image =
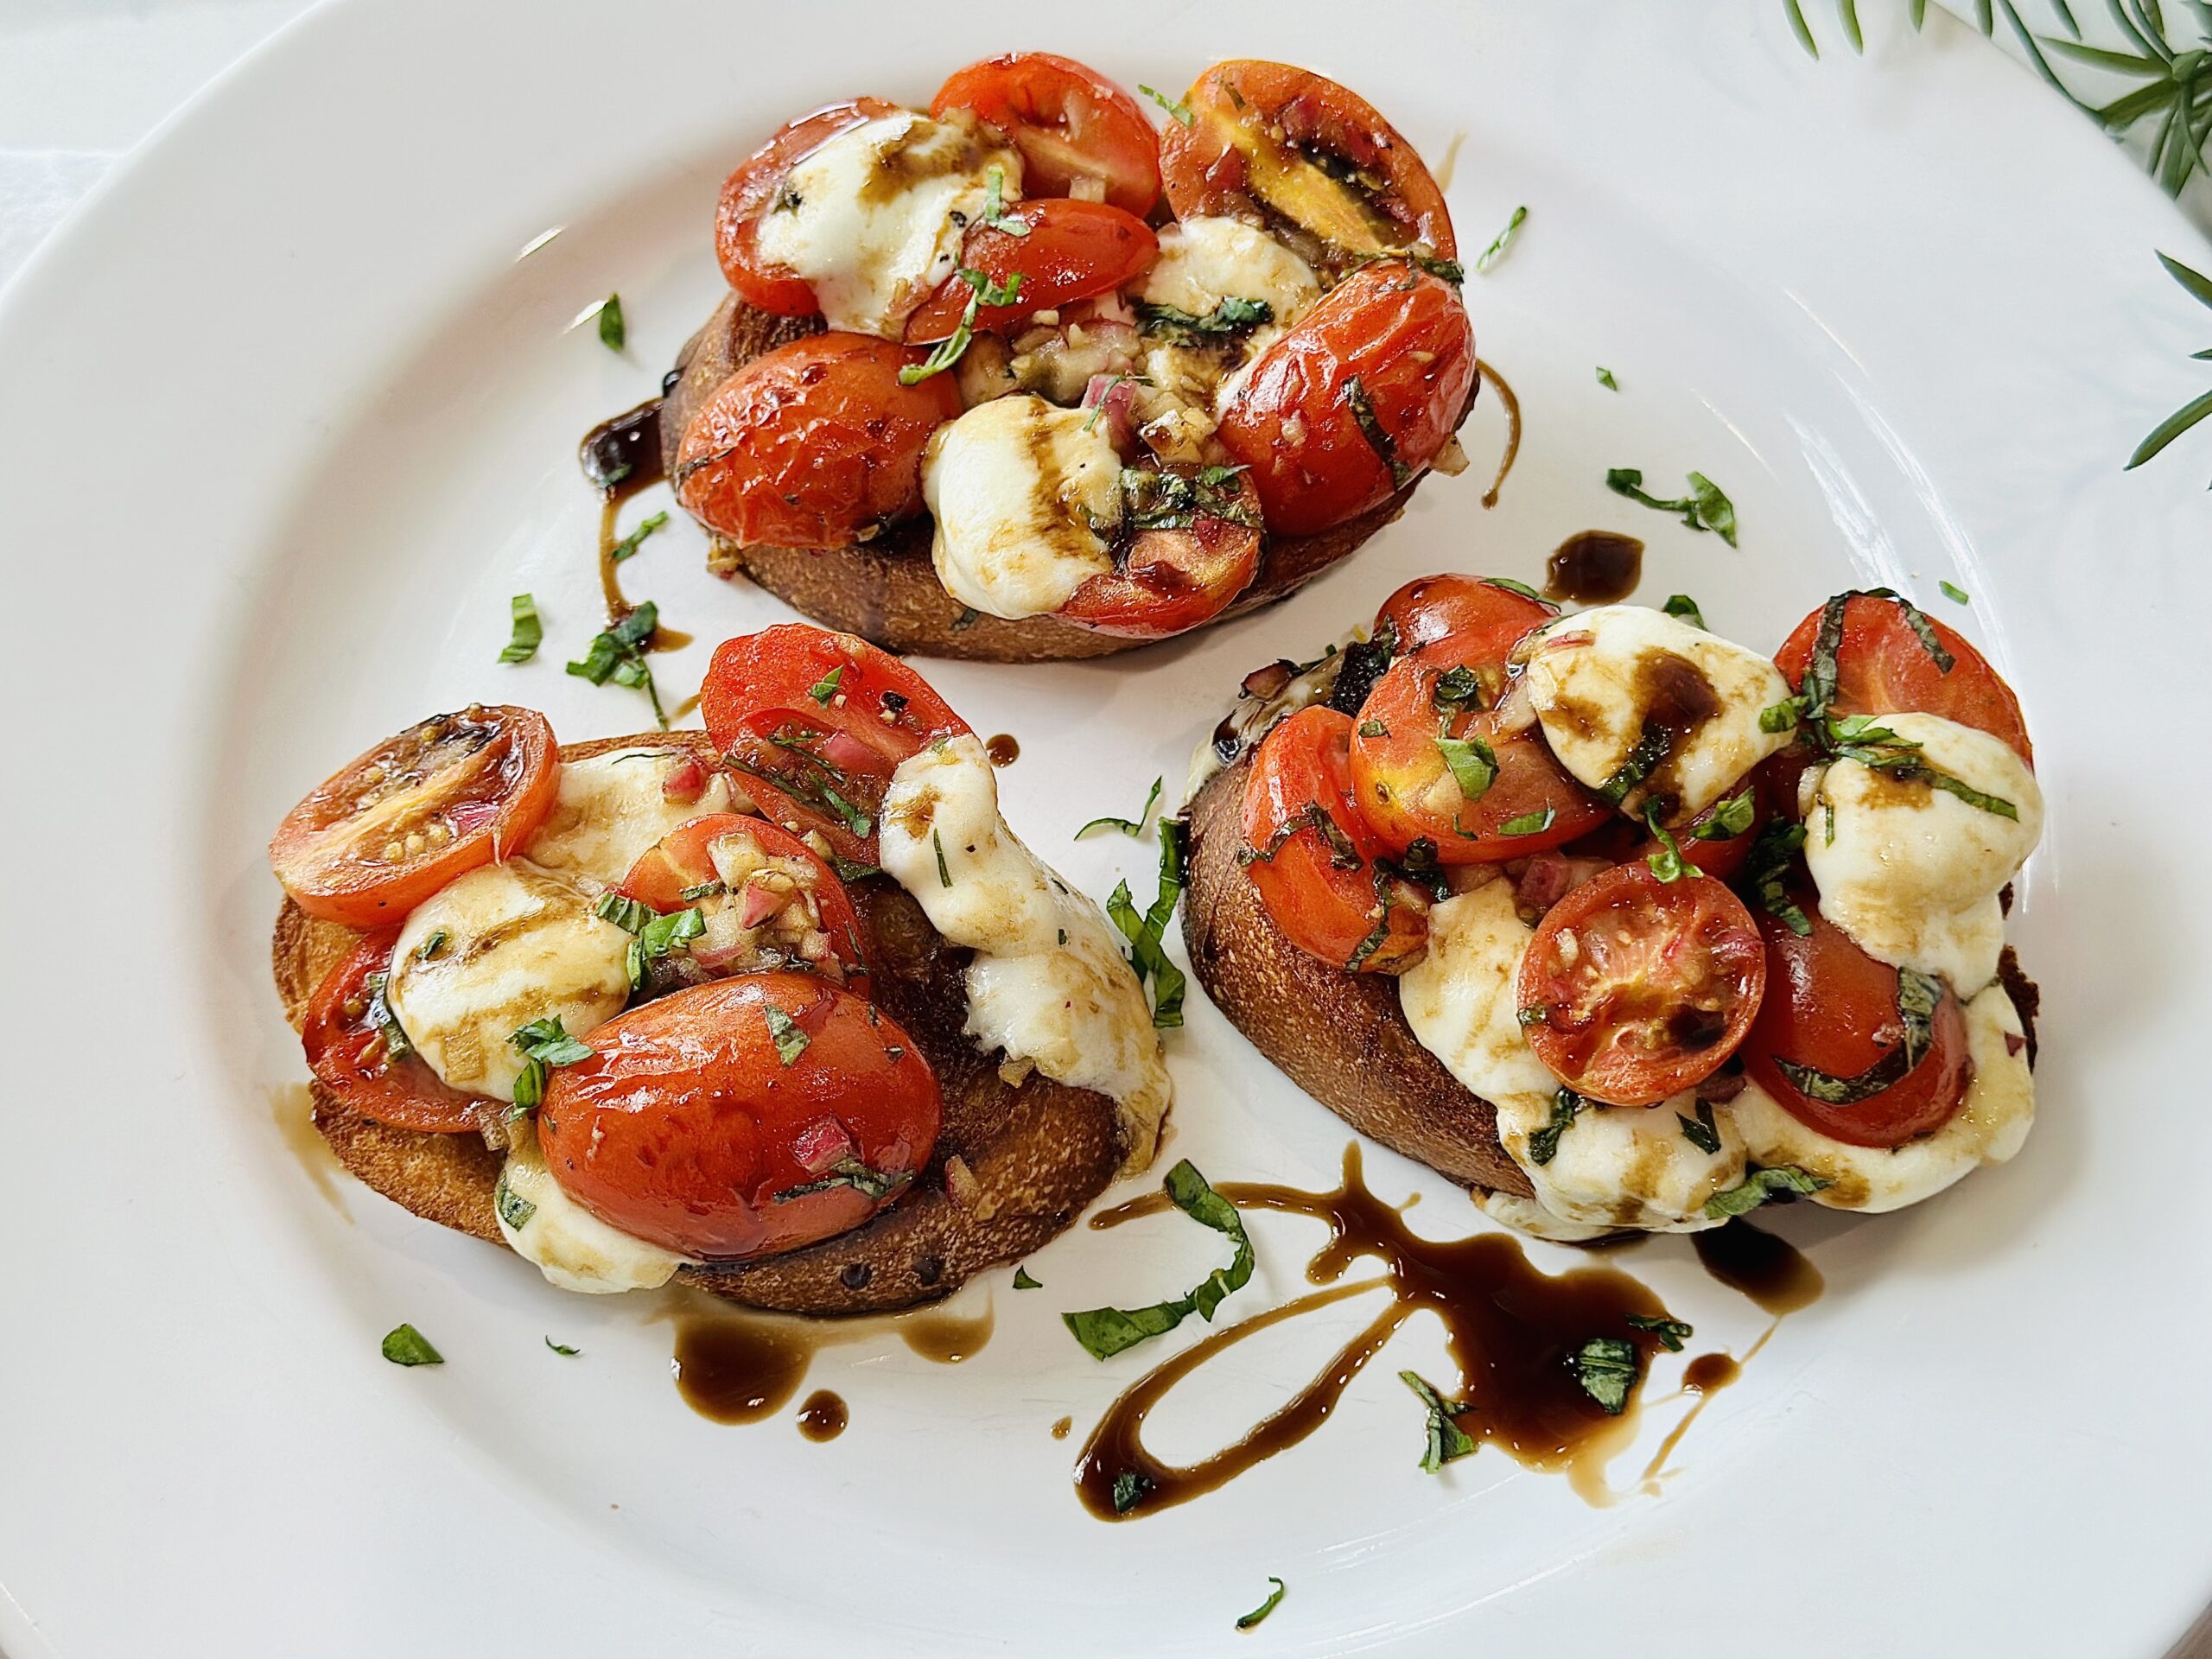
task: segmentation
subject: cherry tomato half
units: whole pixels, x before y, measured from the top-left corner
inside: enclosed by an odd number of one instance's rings
[[[1475,343],[1471,324],[1456,291],[1446,282],[1402,264],[1386,262],[1366,266],[1343,282],[1259,355],[1226,402],[1217,435],[1236,460],[1250,466],[1271,532],[1301,537],[1331,528],[1381,503],[1424,470],[1452,436],[1476,379]]]
[[[1205,477],[1217,480],[1203,486],[1202,499],[1217,511],[1193,511],[1189,524],[1140,531],[1116,557],[1117,569],[1087,579],[1057,613],[1068,621],[1109,634],[1144,639],[1163,639],[1193,628],[1218,614],[1251,584],[1258,570],[1262,537],[1258,494],[1244,473],[1220,478],[1221,470],[1171,467],[1159,469],[1176,477]]]
[[[1168,125],[1160,137],[1160,168],[1170,203],[1178,219],[1224,214],[1258,219],[1262,207],[1299,225],[1342,254],[1358,257],[1424,245],[1440,258],[1453,258],[1457,246],[1443,194],[1414,147],[1370,104],[1336,82],[1293,66],[1248,59],[1216,63],[1185,95],[1192,122]]]
[[[872,866],[876,860],[876,815],[895,766],[938,737],[969,734],[969,728],[912,669],[863,639],[801,624],[785,624],[723,642],[715,653],[701,692],[701,708],[709,733],[770,819],[798,832],[818,831],[841,857]]]
[[[809,315],[819,309],[809,283],[788,269],[763,258],[757,246],[758,228],[762,215],[772,208],[787,175],[796,164],[842,131],[895,111],[899,106],[878,99],[863,98],[832,104],[788,123],[730,175],[723,188],[716,214],[716,251],[725,277],[740,296],[763,309],[782,315]]]
[[[772,971],[720,980],[635,1007],[587,1033],[593,1058],[554,1071],[538,1115],[539,1140],[555,1180],[583,1207],[623,1232],[687,1255],[727,1261],[798,1248],[852,1230],[894,1200],[927,1164],[941,1122],[942,1096],[932,1070],[907,1033],[864,999],[815,976]]]
[[[821,973],[841,983],[868,973],[858,918],[844,885],[829,864],[797,836],[756,816],[715,812],[676,829],[638,859],[617,890],[665,914],[690,906],[700,910],[705,932],[690,945],[687,959],[714,976],[785,967]]]
[[[1955,662],[1945,671],[1916,634],[1901,605],[1886,597],[1861,594],[1847,600],[1837,657],[1838,686],[1830,709],[1837,715],[1913,712],[1930,714],[1987,732],[2004,741],[2032,766],[2032,751],[2016,694],[1974,646],[1946,625],[1928,618],[1936,640]],[[1812,657],[1826,607],[1800,622],[1774,658],[1793,690],[1799,689]]]
[[[1106,201],[1138,216],[1148,215],[1160,190],[1157,143],[1152,125],[1130,94],[1080,62],[1049,53],[1009,53],[969,65],[950,76],[931,102],[930,114],[939,118],[950,110],[965,108],[1008,136],[1023,157],[1024,190],[1031,196],[1067,196],[1080,179],[1091,179],[1103,187]]]
[[[963,238],[962,264],[1001,287],[1016,274],[1020,279],[1014,303],[979,307],[972,326],[982,331],[1004,330],[1036,313],[1121,288],[1149,267],[1158,255],[1157,236],[1142,220],[1109,203],[1047,199],[1023,202],[1009,208],[1003,218],[1028,226],[1026,235],[982,223],[970,227]],[[957,274],[947,279],[907,321],[904,337],[912,343],[944,340],[954,333],[976,289]]]
[[[1414,964],[1426,950],[1430,893],[1379,863],[1389,851],[1361,817],[1351,798],[1348,751],[1353,722],[1337,710],[1314,705],[1289,716],[1268,733],[1255,758],[1242,803],[1243,860],[1272,919],[1294,944],[1333,964],[1363,971],[1398,973]]]
[[[1757,926],[1739,899],[1718,880],[1688,875],[1664,882],[1640,861],[1616,868],[1572,890],[1546,913],[1523,957],[1517,984],[1517,1006],[1528,1040],[1540,1059],[1569,1088],[1593,1100],[1630,1108],[1656,1104],[1710,1076],[1745,1039],[1758,1011],[1766,979],[1766,955]]]
[[[696,410],[683,435],[672,480],[680,501],[702,524],[741,545],[843,548],[922,509],[921,459],[930,433],[961,412],[955,376],[939,373],[910,386],[899,384],[899,370],[924,361],[918,350],[858,334],[825,333],[787,343],[746,363],[725,379]]]
[[[388,927],[365,936],[326,977],[309,1004],[302,1034],[303,1051],[312,1072],[344,1105],[376,1122],[410,1131],[444,1134],[477,1130],[482,1111],[493,1103],[446,1085],[419,1056],[403,1047],[396,1057],[386,1028],[375,1019],[380,977],[388,972],[398,929]]]
[[[272,868],[288,893],[308,915],[358,928],[392,924],[460,874],[518,850],[550,811],[558,791],[558,753],[552,730],[543,715],[517,707],[480,705],[423,721],[358,757],[309,794],[281,823],[269,848]]]
[[[1905,1027],[1898,1004],[1898,971],[1870,957],[1819,912],[1805,893],[1796,894],[1813,931],[1802,938],[1778,918],[1762,913],[1758,923],[1765,941],[1770,990],[1743,1050],[1747,1070],[1764,1090],[1806,1126],[1848,1145],[1892,1147],[1942,1127],[1959,1108],[1966,1094],[1967,1049],[1963,1017],[1955,997],[1945,989],[1934,1012],[1929,1048],[1919,1063],[1892,1084],[1854,1103],[1829,1103],[1807,1096],[1783,1074],[1777,1061],[1787,1061],[1840,1078],[1857,1077],[1885,1059],[1902,1042]]]
[[[1400,652],[1414,652],[1451,635],[1484,634],[1487,639],[1498,626],[1516,627],[1512,643],[1535,623],[1522,620],[1532,613],[1544,620],[1559,614],[1559,607],[1492,580],[1455,574],[1446,574],[1410,581],[1389,595],[1377,611],[1374,632],[1379,636],[1387,632]]]

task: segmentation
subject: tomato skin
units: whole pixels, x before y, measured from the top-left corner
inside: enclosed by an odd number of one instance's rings
[[[1376,246],[1346,246],[1354,254],[1424,244],[1442,259],[1456,256],[1456,241],[1442,192],[1414,148],[1368,101],[1327,78],[1284,63],[1245,60],[1219,62],[1205,71],[1185,95],[1192,124],[1171,124],[1160,136],[1160,168],[1170,203],[1178,219],[1226,213],[1255,219],[1262,215],[1253,198],[1254,148],[1327,151],[1382,183],[1382,190],[1366,198],[1377,217]]]
[[[710,849],[715,842],[734,834],[750,837],[767,859],[798,861],[810,868],[807,892],[847,981],[862,980],[869,971],[865,946],[866,936],[845,885],[829,863],[796,836],[759,817],[733,812],[708,814],[677,829],[639,857],[615,890],[664,913],[717,900],[686,898],[686,891],[719,878]],[[695,945],[690,955],[698,961],[702,954]]]
[[[1654,1105],[1709,1077],[1743,1043],[1758,1014],[1766,983],[1767,957],[1756,925],[1740,900],[1718,880],[1688,875],[1664,883],[1639,861],[1618,867],[1573,889],[1547,912],[1523,957],[1516,988],[1523,1029],[1535,1053],[1566,1085],[1589,1098],[1628,1108]]]
[[[1089,176],[1103,182],[1108,201],[1132,214],[1148,215],[1160,190],[1157,143],[1151,124],[1131,95],[1096,72],[1075,60],[1046,52],[1016,52],[988,58],[955,72],[940,88],[929,107],[933,118],[965,108],[1008,136],[1023,157],[1024,190],[1032,196],[1065,196],[1077,178]]]
[[[1975,647],[1943,623],[1929,619],[1938,641],[1955,661],[1947,674],[1924,648],[1894,600],[1861,593],[1847,599],[1838,654],[1838,689],[1830,710],[1837,715],[1918,712],[1946,718],[1998,736],[2032,766],[2032,751],[2018,696]],[[1817,608],[1794,630],[1773,659],[1795,691],[1800,689],[1812,656],[1825,607]]]
[[[1558,606],[1481,578],[1449,573],[1408,582],[1388,597],[1376,613],[1375,631],[1379,636],[1387,631],[1400,652],[1411,652],[1451,636],[1480,635],[1486,648],[1497,645],[1502,629],[1518,629],[1496,654],[1501,661],[1512,644],[1531,628],[1560,614]]]
[[[620,1230],[685,1255],[728,1261],[796,1249],[858,1227],[897,1196],[874,1199],[847,1183],[799,1195],[793,1191],[830,1175],[842,1155],[892,1179],[917,1175],[927,1165],[941,1122],[942,1097],[931,1065],[903,1029],[860,996],[807,975],[769,971],[720,980],[633,1007],[586,1034],[594,1058],[554,1071],[537,1116],[539,1141],[555,1179],[583,1207]],[[808,1040],[788,1061],[778,1053],[777,1031]]]
[[[389,1058],[384,1033],[365,1018],[371,977],[388,971],[399,930],[393,926],[368,934],[328,973],[309,1003],[302,1032],[302,1050],[314,1076],[347,1108],[389,1127],[425,1133],[450,1134],[476,1131],[485,1110],[499,1109],[483,1097],[463,1093],[445,1084],[419,1056]]]
[[[922,510],[921,461],[929,435],[961,411],[955,377],[941,373],[909,386],[899,384],[899,370],[924,360],[921,351],[858,334],[827,333],[786,343],[747,362],[726,378],[696,411],[683,436],[673,480],[679,501],[703,524],[741,546],[766,545],[826,549],[844,547]]]
[[[1294,944],[1336,966],[1349,967],[1363,949],[1357,970],[1395,974],[1417,963],[1426,950],[1430,894],[1408,882],[1387,877],[1379,895],[1374,863],[1389,851],[1352,805],[1347,752],[1353,722],[1339,712],[1318,704],[1294,714],[1269,732],[1255,757],[1242,804],[1243,861],[1271,918]],[[1323,829],[1307,820],[1316,805],[1332,820],[1349,849],[1334,852]],[[1388,905],[1388,931],[1379,945],[1367,946],[1382,904]]]
[[[1935,1011],[1931,1047],[1919,1064],[1896,1084],[1864,1101],[1843,1106],[1814,1100],[1789,1082],[1775,1062],[1780,1058],[1839,1077],[1855,1077],[1874,1065],[1900,1039],[1901,1021],[1897,1005],[1898,972],[1868,956],[1819,912],[1808,894],[1795,893],[1813,929],[1802,938],[1780,920],[1762,912],[1757,919],[1766,947],[1770,990],[1743,1051],[1748,1073],[1776,1102],[1808,1128],[1850,1145],[1890,1148],[1939,1128],[1959,1109],[1966,1092],[1967,1046],[1962,1010],[1948,988]]]
[[[1403,264],[1387,262],[1365,266],[1323,297],[1297,324],[1268,346],[1249,369],[1223,410],[1217,436],[1236,460],[1250,467],[1271,532],[1294,536],[1314,535],[1377,505],[1427,467],[1453,435],[1476,380],[1475,341],[1466,312],[1449,283]],[[1376,423],[1393,445],[1401,472],[1395,477],[1355,411],[1347,385],[1357,379]]]
[[[820,832],[839,855],[862,864],[876,862],[875,813],[896,765],[938,737],[971,734],[969,727],[918,675],[897,658],[860,639],[802,624],[785,624],[726,641],[716,650],[701,690],[701,708],[709,734],[772,823]],[[859,830],[825,792],[825,786],[868,822]],[[835,672],[837,683],[823,700],[812,693]]]
[[[766,260],[758,252],[757,236],[760,217],[771,209],[790,169],[837,134],[898,110],[897,105],[878,99],[863,98],[835,103],[790,121],[731,173],[723,188],[716,212],[716,252],[727,281],[741,296],[760,308],[780,315],[809,316],[819,309],[810,285],[786,268]]]
[[[310,916],[360,929],[397,924],[416,905],[462,874],[518,850],[550,813],[558,792],[558,748],[544,715],[517,706],[479,705],[421,722],[356,758],[308,795],[283,819],[270,845],[270,865],[292,900]]]
[[[1262,541],[1257,493],[1245,474],[1232,481],[1238,499],[1229,506],[1248,522],[1215,514],[1197,515],[1189,528],[1147,530],[1137,533],[1114,572],[1093,576],[1082,584],[1056,614],[1072,623],[1105,633],[1142,639],[1163,639],[1190,630],[1216,617],[1250,585],[1259,569]],[[1168,467],[1161,470],[1187,474],[1192,467]]]
[[[1158,256],[1158,236],[1141,219],[1111,203],[1046,198],[1013,205],[1004,216],[1031,227],[1026,236],[977,223],[963,237],[962,264],[1001,286],[1016,273],[1022,278],[1013,304],[979,307],[972,327],[978,331],[1002,331],[1036,313],[1121,288],[1149,267]],[[961,276],[950,276],[908,320],[904,334],[908,342],[932,342],[953,334],[975,290]]]

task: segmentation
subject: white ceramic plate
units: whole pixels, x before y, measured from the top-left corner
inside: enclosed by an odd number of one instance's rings
[[[2151,1654],[2185,1624],[2212,1581],[2207,1230],[2193,1207],[2212,1142],[2198,1079],[2206,1005],[2202,660],[2211,611],[2202,454],[2120,476],[2139,434],[2189,394],[2201,315],[2156,271],[2154,245],[2203,263],[2204,244],[2094,131],[1962,29],[1876,34],[1865,60],[1808,61],[1770,4],[1119,5],[1043,30],[975,7],[512,4],[360,0],[316,11],[212,90],[115,178],[0,301],[11,752],[0,1309],[0,1636],[11,1653],[1213,1651],[1276,1573],[1290,1596],[1239,1651],[1977,1652]],[[958,1369],[873,1336],[823,1355],[816,1378],[851,1400],[852,1429],[817,1447],[778,1421],[726,1430],[682,1406],[645,1305],[561,1297],[520,1262],[308,1175],[277,1122],[302,1071],[265,977],[268,828],[331,765],[418,714],[477,696],[537,702],[574,738],[639,726],[632,695],[562,675],[593,622],[590,502],[570,457],[587,425],[642,397],[717,294],[708,213],[725,168],[787,113],[860,89],[919,100],[957,63],[1033,42],[1164,86],[1221,55],[1276,55],[1326,69],[1378,100],[1433,159],[1458,151],[1451,200],[1469,249],[1528,202],[1521,245],[1467,290],[1484,348],[1527,403],[1528,446],[1496,512],[1474,477],[1441,480],[1353,563],[1265,615],[1103,667],[931,671],[976,727],[1022,740],[1004,788],[1014,822],[1094,893],[1126,872],[1148,892],[1151,847],[1068,836],[1174,776],[1246,668],[1332,637],[1407,576],[1450,566],[1529,576],[1565,533],[1601,524],[1649,538],[1646,597],[1688,591],[1719,629],[1762,645],[1841,585],[1892,582],[1976,637],[2025,697],[2051,813],[2013,928],[2045,995],[2042,1126],[2019,1160],[1910,1214],[1860,1224],[1793,1213],[1830,1286],[1695,1426],[1660,1491],[1598,1509],[1491,1452],[1427,1478],[1396,1364],[1438,1365],[1438,1332],[1417,1321],[1320,1434],[1216,1497],[1131,1525],[1101,1526],[1077,1506],[1054,1418],[1087,1425],[1150,1354],[1098,1366],[1065,1338],[1058,1309],[1173,1292],[1214,1260],[1214,1239],[1176,1219],[1059,1241],[1033,1262],[1044,1294],[992,1284],[999,1335]],[[1217,1177],[1329,1180],[1348,1134],[1273,1072],[1198,998],[1173,1050],[1179,1153]],[[1335,1332],[1248,1345],[1162,1414],[1158,1449],[1190,1457],[1304,1377]],[[688,525],[649,543],[629,582],[709,643],[782,614],[764,595],[707,579]],[[1739,553],[1605,493],[1608,466],[1712,474],[1740,510]],[[1630,1258],[1708,1344],[1743,1348],[1763,1322],[1670,1243]],[[1476,1224],[1448,1186],[1376,1152],[1370,1176],[1439,1233]],[[1299,1285],[1312,1230],[1263,1217],[1252,1309]],[[507,595],[531,588],[551,630],[538,663],[499,668]],[[448,1364],[399,1370],[377,1343],[401,1319],[432,1334]],[[632,343],[618,359],[569,319],[616,289]],[[1628,1488],[1680,1402],[1652,1404],[1614,1482]],[[1500,429],[1487,399],[1468,439],[1484,471]],[[706,645],[663,671],[688,688]]]

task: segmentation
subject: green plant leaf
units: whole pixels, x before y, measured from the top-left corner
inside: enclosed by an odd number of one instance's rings
[[[2171,276],[2201,303],[2212,308],[2212,279],[2162,251],[2158,251],[2157,257]]]
[[[2181,435],[2212,414],[2212,392],[2207,392],[2176,411],[2156,427],[2139,444],[2123,470],[2132,470],[2153,458]]]

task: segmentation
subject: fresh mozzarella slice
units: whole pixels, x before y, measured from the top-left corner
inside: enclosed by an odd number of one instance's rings
[[[607,1294],[665,1285],[686,1259],[618,1230],[586,1210],[563,1189],[544,1160],[531,1120],[522,1120],[512,1125],[512,1138],[495,1193],[495,1207],[501,1234],[514,1250],[538,1267],[547,1281],[560,1288],[588,1294]]]
[[[764,259],[785,267],[807,282],[830,327],[898,339],[910,314],[957,270],[967,226],[984,212],[990,168],[1003,168],[1002,200],[1018,198],[1022,171],[1017,153],[987,143],[970,118],[957,113],[941,121],[900,111],[860,124],[829,141],[791,169],[779,204],[760,220],[756,245]]]
[[[1604,791],[1612,784],[1624,811],[1640,817],[1645,798],[1672,798],[1671,822],[1683,822],[1718,801],[1758,763],[1788,745],[1791,733],[1762,731],[1759,714],[1790,696],[1787,683],[1770,659],[1662,612],[1637,605],[1611,605],[1560,618],[1535,631],[1515,650],[1543,734],[1560,765],[1586,787]]]
[[[1533,1199],[1500,1192],[1475,1190],[1470,1193],[1478,1208],[1491,1220],[1515,1231],[1544,1242],[1564,1244],[1585,1244],[1611,1236],[1622,1230],[1610,1225],[1567,1222],[1550,1213]]]
[[[519,859],[478,868],[457,879],[412,911],[395,944],[386,995],[393,1014],[419,1054],[442,1080],[456,1089],[511,1102],[525,1059],[509,1039],[521,1027],[550,1015],[578,1037],[621,1011],[628,997],[627,932],[593,913],[594,898],[575,880]]]
[[[1227,299],[1265,303],[1276,328],[1289,327],[1320,296],[1319,283],[1312,266],[1281,242],[1244,221],[1222,217],[1201,217],[1183,220],[1160,232],[1158,256],[1135,288],[1138,299],[1147,304],[1172,307],[1198,318],[1210,315]]]
[[[690,748],[639,748],[610,753],[562,765],[557,799],[550,815],[521,850],[524,857],[544,868],[612,886],[620,882],[637,859],[677,827],[709,813],[750,809],[751,802],[735,793],[727,773],[709,773],[700,793],[679,787],[677,798],[668,793],[672,781],[682,785],[698,765]]]
[[[1414,1034],[1468,1090],[1494,1103],[1507,1096],[1529,1096],[1548,1103],[1560,1084],[1529,1045],[1517,1015],[1516,981],[1532,931],[1518,918],[1512,881],[1498,880],[1437,904],[1429,913],[1429,944],[1425,957],[1397,978],[1402,1008]]]
[[[995,773],[979,741],[963,734],[912,755],[897,767],[880,814],[881,867],[913,896],[941,935],[976,952],[967,970],[968,1031],[985,1050],[1002,1049],[1012,1064],[1029,1063],[1051,1079],[1105,1094],[1120,1106],[1130,1170],[1150,1162],[1172,1090],[1146,999],[1122,953],[1119,936],[1093,902],[1068,887],[1017,838],[1000,813]]]
[[[1999,892],[2021,867],[2039,838],[2044,805],[2035,775],[2005,742],[1983,732],[1928,714],[1900,713],[1880,717],[1879,727],[1919,748],[1904,752],[1971,789],[2011,806],[2015,817],[1992,810],[1927,782],[1897,777],[1853,760],[1840,760],[1806,780],[1805,858],[1819,893],[1821,912],[1870,955],[1885,963],[1941,976],[1963,995],[1976,993],[1996,975],[2003,940]]]
[[[1101,423],[1084,410],[1059,408],[1033,394],[1000,397],[972,409],[933,433],[924,455],[924,493],[936,522],[931,556],[942,583],[963,605],[1007,620],[1048,613],[1060,609],[1087,579],[1114,569],[1109,543],[1099,531],[1117,523],[1121,512],[1120,459]]]
[[[1974,996],[1963,1007],[1972,1074],[1959,1112],[1934,1133],[1892,1149],[1859,1147],[1835,1141],[1802,1123],[1752,1083],[1726,1109],[1745,1141],[1752,1160],[1764,1166],[1795,1166],[1832,1184],[1812,1196],[1813,1201],[1836,1209],[1883,1213],[1932,1198],[1980,1166],[2006,1162],[2020,1149],[2032,1125],[2035,1103],[2022,1026],[2011,998],[2001,985],[1992,985]]]

